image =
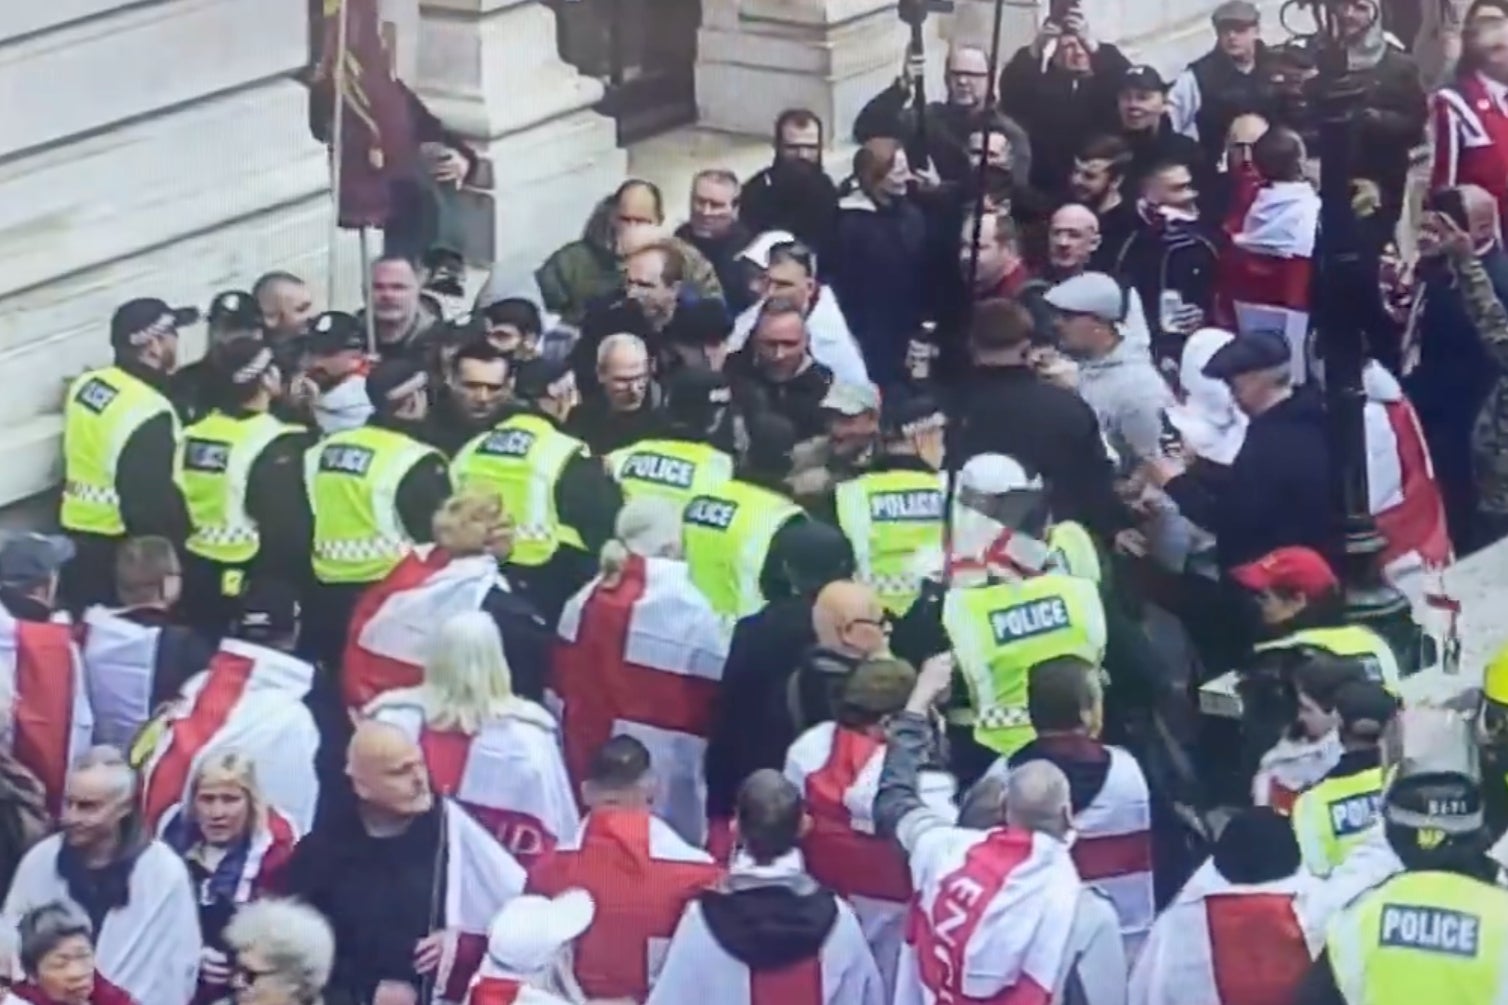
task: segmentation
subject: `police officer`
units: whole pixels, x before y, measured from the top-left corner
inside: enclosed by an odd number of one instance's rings
[[[340,655],[351,613],[363,589],[386,576],[415,544],[432,540],[432,517],[452,491],[443,455],[417,438],[428,410],[428,378],[422,363],[400,357],[377,364],[366,378],[365,387],[373,412],[366,424],[331,436],[305,453],[305,479],[313,516],[311,585],[300,645],[302,655],[334,666]]]
[[[789,531],[808,517],[791,499],[785,486],[796,441],[796,428],[786,417],[763,411],[746,419],[747,443],[734,479],[692,497],[683,514],[683,544],[691,579],[723,621],[729,635],[738,619],[759,611],[771,597],[788,595]]]
[[[898,617],[910,609],[919,595],[922,574],[916,556],[942,539],[945,478],[939,474],[944,454],[944,414],[931,397],[898,391],[885,395],[880,414],[881,452],[869,472],[838,484],[835,495],[836,521],[854,548],[858,579],[872,586],[887,610]]]
[[[170,380],[168,393],[183,423],[188,424],[196,422],[215,407],[217,378],[213,375],[210,356],[216,346],[232,339],[249,336],[261,336],[262,313],[253,296],[245,291],[232,290],[219,293],[212,300],[206,317],[207,335],[206,353],[202,359],[178,370]]]
[[[179,545],[187,533],[187,513],[174,474],[180,426],[164,389],[176,365],[179,328],[197,322],[200,313],[194,307],[174,308],[157,299],[135,299],[121,306],[112,317],[110,334],[115,358],[110,366],[84,373],[70,385],[64,411],[64,480],[59,523],[76,544],[77,556],[63,569],[62,596],[75,613],[92,604],[112,602],[116,547],[128,536],[159,536]]]
[[[1399,701],[1379,684],[1358,680],[1339,687],[1334,697],[1335,711],[1340,719],[1338,733],[1343,752],[1339,762],[1318,783],[1298,797],[1291,814],[1304,865],[1315,876],[1327,878],[1365,834],[1375,818],[1380,803],[1384,783],[1381,746],[1383,732],[1398,715]]]
[[[1255,646],[1255,663],[1293,647],[1308,646],[1360,662],[1370,678],[1397,694],[1401,678],[1397,658],[1388,642],[1368,627],[1342,624],[1343,604],[1339,581],[1326,560],[1317,551],[1302,547],[1286,547],[1275,550],[1256,561],[1233,569],[1231,578],[1251,594],[1269,640]]]
[[[622,503],[622,492],[582,441],[565,433],[561,427],[579,401],[574,375],[568,364],[559,360],[534,359],[517,366],[513,393],[520,410],[460,448],[450,469],[458,487],[480,486],[497,493],[514,522],[515,538],[509,574],[552,624],[567,600],[596,574],[598,551],[612,537],[614,521]]]
[[[982,454],[971,459],[958,474],[951,555],[943,560],[952,566],[950,581],[940,575],[923,583],[919,600],[897,623],[891,642],[897,655],[918,663],[945,649],[954,651],[961,679],[947,714],[953,768],[964,786],[980,777],[997,757],[1011,755],[1034,737],[1027,710],[1027,673],[1032,666],[1054,657],[1073,656],[1099,667],[1109,639],[1105,608],[1096,581],[1062,570],[1048,541],[1047,491],[1040,478],[1027,473],[1015,459],[998,454]]]
[[[1479,784],[1464,765],[1455,771],[1405,760],[1385,795],[1381,813],[1386,839],[1405,869],[1356,899],[1330,921],[1324,950],[1299,989],[1294,1005],[1403,1005],[1424,1000],[1451,1005],[1500,1001],[1508,984],[1508,892],[1494,884],[1499,867],[1483,853],[1487,845]]]
[[[312,439],[303,428],[282,422],[269,411],[283,383],[271,349],[255,336],[243,336],[213,345],[206,359],[202,390],[212,411],[184,431],[179,472],[192,528],[185,544],[183,618],[212,638],[220,638],[235,618],[238,602],[251,578],[273,577],[290,584],[301,583],[309,559],[310,521],[302,458]]]
[[[666,436],[645,439],[607,455],[609,469],[623,490],[625,500],[645,495],[666,498],[683,507],[696,495],[723,484],[733,477],[734,461],[723,445],[731,445],[728,417],[731,400],[730,385],[722,373],[686,366],[673,375],[666,386],[665,416]]]
[[[1500,839],[1508,829],[1508,647],[1504,647],[1492,658],[1485,670],[1480,709],[1477,717],[1481,755],[1484,807],[1488,829],[1494,841]]]

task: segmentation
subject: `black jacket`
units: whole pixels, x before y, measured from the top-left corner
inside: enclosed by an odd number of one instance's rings
[[[481,609],[491,617],[498,628],[510,669],[514,693],[535,702],[542,702],[551,664],[551,655],[555,640],[551,626],[540,612],[521,594],[495,586],[484,597]]]
[[[1199,87],[1199,106],[1195,116],[1195,123],[1206,164],[1212,166],[1220,163],[1230,125],[1239,114],[1258,113],[1271,117],[1275,103],[1268,81],[1272,71],[1272,59],[1268,48],[1259,42],[1253,70],[1243,72],[1218,46],[1196,60],[1188,68]]]
[[[584,396],[580,404],[573,410],[564,427],[566,432],[586,442],[595,455],[603,456],[644,439],[662,435],[666,428],[666,419],[656,405],[659,395],[658,387],[652,383],[640,409],[628,413],[612,411],[603,393],[596,391]]]
[[[123,446],[117,468],[115,488],[119,496],[121,513],[128,537],[155,535],[164,537],[180,548],[190,530],[187,509],[176,479],[177,433],[174,414],[163,413],[147,421],[134,432]],[[168,393],[168,376],[130,361],[117,360],[118,367],[164,394]]]
[[[1151,170],[1162,164],[1173,163],[1183,164],[1189,168],[1196,189],[1203,191],[1213,184],[1215,173],[1214,163],[1207,160],[1199,142],[1174,130],[1166,115],[1155,130],[1132,132],[1122,129],[1116,130],[1131,150],[1132,158],[1123,182],[1123,193],[1128,201],[1134,202],[1140,197],[1142,181]]]
[[[312,515],[305,484],[304,454],[315,442],[315,435],[302,428],[281,435],[266,447],[251,466],[246,497],[246,511],[259,527],[260,545],[254,564],[257,569],[287,582],[300,582],[307,571],[312,539]]]
[[[1161,221],[1152,222],[1137,213],[1137,226],[1118,249],[1109,272],[1139,294],[1151,335],[1154,354],[1157,358],[1179,359],[1184,336],[1163,331],[1161,324],[1160,298],[1165,291],[1177,291],[1185,304],[1199,306],[1209,318],[1213,309],[1220,251],[1213,232],[1201,221],[1166,224]]]
[[[730,380],[735,401],[743,414],[750,415],[763,411],[772,411],[789,419],[795,425],[798,442],[826,433],[826,424],[820,405],[834,379],[832,371],[824,365],[814,361],[803,371],[787,381],[777,382],[766,377],[753,360],[752,349],[747,348],[728,356],[724,369]]]
[[[1105,541],[1134,522],[1113,489],[1114,472],[1101,437],[1098,421],[1089,406],[1074,392],[1044,382],[1025,366],[975,366],[962,384],[950,421],[948,454],[960,464],[980,453],[1004,453],[1045,478],[1053,512],[1058,519],[1079,521]]]
[[[1117,92],[1120,78],[1130,68],[1130,62],[1116,46],[1101,43],[1091,57],[1092,75],[1079,79],[1052,63],[1047,65],[1027,47],[1020,48],[1001,72],[999,90],[1001,110],[1021,124],[1030,138],[1032,153],[1031,184],[1045,192],[1063,192],[1078,149],[1097,134],[1118,132]]]
[[[740,204],[740,219],[753,235],[776,229],[790,232],[818,253],[820,260],[831,248],[837,210],[838,189],[821,165],[804,162],[778,162],[752,176],[743,185]]]
[[[1340,552],[1333,512],[1328,434],[1322,402],[1314,392],[1301,389],[1289,399],[1251,420],[1243,446],[1218,488],[1205,484],[1194,471],[1170,481],[1165,488],[1186,518],[1217,536],[1217,559],[1224,570],[1255,560],[1281,546],[1307,546],[1334,560]]]
[[[752,971],[776,970],[817,956],[837,921],[838,911],[836,896],[812,884],[800,889],[797,884],[773,883],[745,888],[707,890],[697,897],[708,931],[720,946]]]
[[[193,676],[206,669],[217,648],[216,643],[191,629],[175,623],[170,613],[157,608],[141,607],[117,612],[122,619],[143,627],[160,629],[153,662],[151,694],[151,708],[176,697],[185,683]]]
[[[705,256],[715,269],[729,311],[736,316],[755,302],[749,281],[752,264],[747,265],[737,257],[752,241],[755,235],[743,222],[735,222],[729,231],[720,237],[708,238],[696,235],[688,222],[677,229],[674,236],[690,244]]]

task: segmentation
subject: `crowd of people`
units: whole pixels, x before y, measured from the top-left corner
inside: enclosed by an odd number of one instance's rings
[[[1336,468],[1311,307],[1323,298],[1313,45],[1265,46],[1258,7],[1230,0],[1213,11],[1214,47],[1171,80],[1098,37],[1080,5],[1064,4],[994,78],[984,48],[953,45],[944,100],[918,108],[916,60],[857,116],[851,177],[825,174],[828,122],[795,108],[775,122],[773,163],[746,181],[715,165],[697,174],[678,230],[655,184],[626,180],[520,289],[493,275],[465,307],[458,256],[412,219],[372,268],[363,312],[321,311],[307,283],[281,270],[210,301],[206,357],[180,369],[177,339],[201,312],[145,297],[122,304],[109,323],[113,362],[76,378],[66,399],[60,535],[14,534],[0,543],[0,688],[10,707],[0,758],[0,955],[9,1005],[368,1005],[730,1002],[734,1005],[1363,1005],[1428,997],[1445,1005],[1483,1005],[1508,995],[1508,899],[1493,846],[1508,828],[1508,652],[1483,669],[1482,694],[1441,708],[1402,701],[1413,657],[1346,614]],[[1382,575],[1407,592],[1508,531],[1508,274],[1500,222],[1508,191],[1508,6],[1477,0],[1452,82],[1431,95],[1371,0],[1333,0],[1350,71],[1363,92],[1349,190],[1376,301],[1347,305],[1366,334],[1364,453]],[[476,154],[428,118],[411,166],[452,188],[477,170]],[[1428,143],[1435,160],[1417,241],[1396,241],[1410,201],[1412,152]],[[1238,718],[1201,719],[1199,688],[1234,668]]]

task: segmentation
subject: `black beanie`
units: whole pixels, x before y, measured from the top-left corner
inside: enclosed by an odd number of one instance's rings
[[[1222,877],[1234,884],[1251,885],[1275,881],[1293,875],[1301,866],[1301,853],[1290,821],[1269,807],[1257,807],[1244,810],[1231,818],[1215,843],[1212,856],[1215,867]]]

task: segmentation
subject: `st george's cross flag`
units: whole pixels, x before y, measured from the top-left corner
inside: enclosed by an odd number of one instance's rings
[[[94,723],[78,649],[74,643],[71,626],[65,623],[20,621],[0,605],[0,695],[8,704],[8,716],[0,723],[11,755],[43,784],[50,812],[59,812],[67,773],[74,760],[91,746]]]

